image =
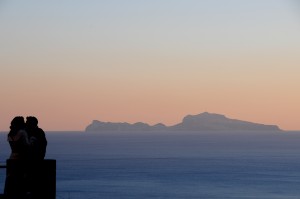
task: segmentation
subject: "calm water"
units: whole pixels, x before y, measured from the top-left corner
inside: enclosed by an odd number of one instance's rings
[[[200,133],[192,132],[142,132],[138,133],[122,132],[91,133],[81,132],[48,132],[47,137],[49,144],[47,158],[57,160],[57,199],[63,198],[82,199],[132,199],[165,198],[176,199],[181,198],[226,199],[300,199],[300,132],[258,132],[254,133],[246,132],[204,132]],[[6,134],[0,132],[0,162],[4,162],[9,154],[9,147],[6,141]],[[0,174],[0,186],[3,187],[5,170],[1,169]]]

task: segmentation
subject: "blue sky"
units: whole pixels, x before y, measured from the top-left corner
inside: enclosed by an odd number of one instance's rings
[[[296,117],[300,108],[298,104],[300,97],[297,91],[300,84],[298,79],[300,58],[300,21],[299,2],[290,0],[169,0],[152,0],[68,1],[16,1],[1,0],[0,5],[0,63],[1,67],[0,82],[2,86],[0,90],[4,97],[0,107],[4,115],[0,128],[4,129],[14,115],[36,115],[45,120],[49,129],[81,129],[93,119],[101,119],[109,121],[126,121],[131,122],[142,121],[151,123],[162,122],[173,125],[186,114],[195,114],[204,111],[221,113],[232,117],[264,123],[276,123],[288,129],[300,129],[299,122]],[[64,114],[58,118],[54,115],[62,110]],[[81,111],[81,116],[74,114],[75,110]],[[69,122],[62,118],[71,118]],[[60,95],[60,100],[53,97]],[[127,105],[133,102],[136,106]],[[20,100],[18,95],[24,96]]]

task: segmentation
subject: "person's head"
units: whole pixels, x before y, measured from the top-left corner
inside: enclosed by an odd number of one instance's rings
[[[17,130],[23,129],[25,128],[25,124],[24,117],[20,116],[16,116],[11,122],[11,124],[10,129],[14,131],[19,131]]]
[[[28,116],[27,118],[26,116],[26,126],[29,128],[34,128],[38,126],[38,119],[36,117],[32,116]]]

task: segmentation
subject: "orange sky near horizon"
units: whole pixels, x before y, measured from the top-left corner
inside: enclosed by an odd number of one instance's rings
[[[94,120],[117,122],[145,122],[151,124],[161,123],[172,125],[181,122],[182,118],[189,114],[195,115],[204,112],[223,114],[230,118],[266,124],[274,124],[285,130],[300,130],[300,77],[300,18],[295,11],[292,2],[279,0],[262,2],[255,0],[245,3],[235,0],[225,2],[220,0],[206,1],[181,1],[147,2],[132,1],[127,4],[121,1],[117,3],[92,1],[87,5],[79,1],[59,3],[29,1],[25,3],[21,1],[12,2],[6,1],[0,5],[0,23],[3,28],[0,33],[0,63],[1,67],[0,82],[1,102],[0,131],[8,131],[10,122],[14,116],[20,115],[25,116],[34,115],[39,119],[41,127],[48,131],[82,130]]]

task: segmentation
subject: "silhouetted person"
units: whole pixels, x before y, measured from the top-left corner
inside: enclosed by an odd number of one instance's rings
[[[45,133],[42,129],[38,127],[38,120],[36,117],[30,116],[26,118],[26,130],[30,139],[31,144],[29,152],[29,157],[30,161],[28,171],[28,187],[27,189],[30,194],[31,199],[39,199],[43,198],[44,191],[42,182],[43,180],[42,175],[43,177],[43,161],[45,157],[47,144]]]
[[[30,145],[27,134],[25,130],[25,125],[24,118],[20,116],[16,116],[11,122],[10,131],[8,135],[8,141],[11,148],[11,154],[9,160],[13,161],[17,163],[12,167],[7,168],[6,177],[5,183],[4,194],[7,199],[21,199],[25,198],[26,194],[26,182],[27,168],[26,164],[28,159],[28,153]]]
[[[30,159],[35,160],[43,160],[45,156],[46,152],[47,142],[46,138],[45,133],[42,129],[38,127],[38,121],[36,117],[30,116],[26,118],[26,130],[30,139],[31,143],[30,152],[29,157],[30,155]]]
[[[11,152],[10,159],[14,159],[23,160],[28,158],[28,153],[30,144],[27,132],[25,130],[25,122],[23,117],[19,116],[16,116],[11,122],[10,131],[8,135],[8,141],[11,148]]]

